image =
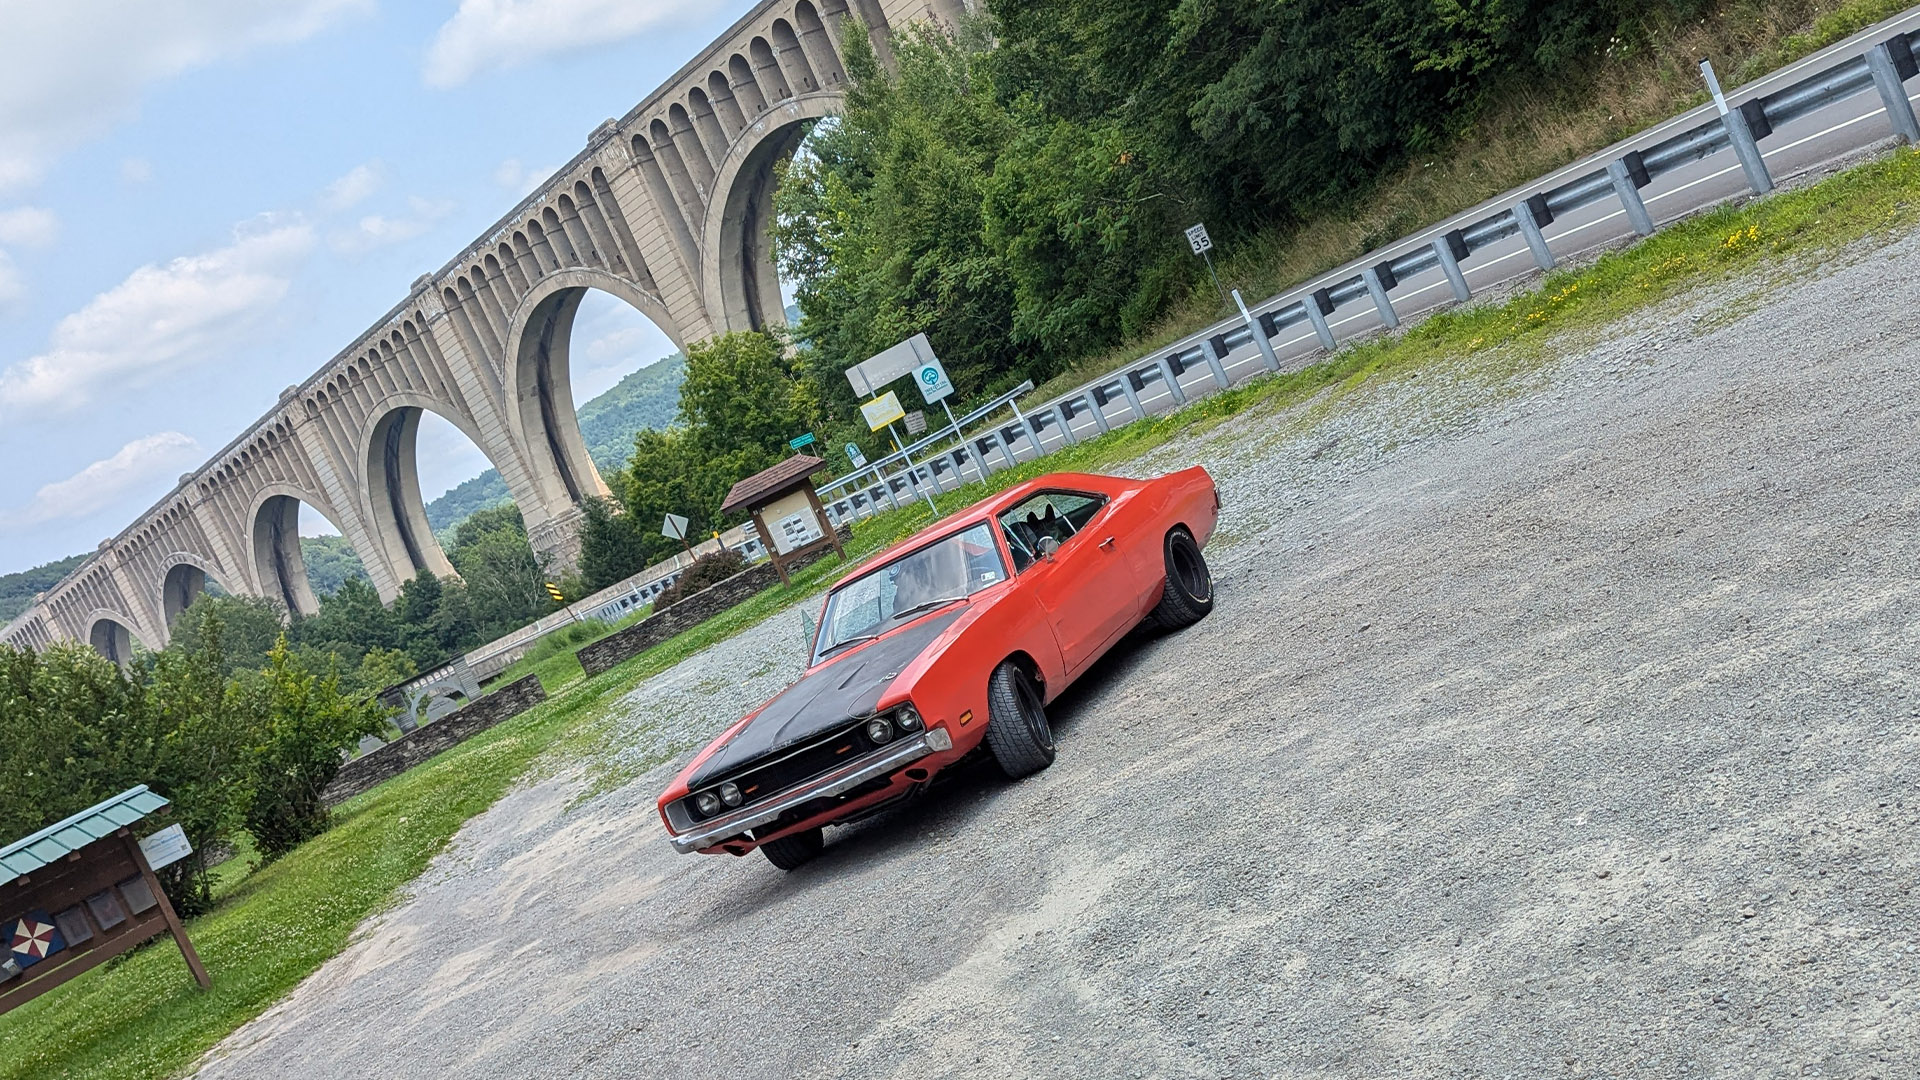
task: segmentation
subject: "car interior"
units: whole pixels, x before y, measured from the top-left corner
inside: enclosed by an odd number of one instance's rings
[[[1046,492],[1034,496],[999,515],[998,519],[1013,555],[1016,574],[1022,572],[1040,558],[1040,540],[1050,537],[1063,546],[1095,517],[1105,505],[1106,497],[1068,492]]]

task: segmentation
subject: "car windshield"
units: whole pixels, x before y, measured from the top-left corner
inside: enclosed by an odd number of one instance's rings
[[[813,662],[817,663],[843,647],[878,636],[912,616],[1006,579],[1005,567],[988,525],[984,522],[887,563],[834,589],[827,602]]]

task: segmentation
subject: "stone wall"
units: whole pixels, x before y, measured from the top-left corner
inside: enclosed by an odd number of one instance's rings
[[[546,696],[537,676],[529,675],[475,701],[456,712],[346,763],[322,796],[330,807],[368,790],[487,729],[544,701]]]
[[[682,600],[620,631],[580,649],[577,655],[583,669],[590,676],[604,672],[658,644],[742,602],[779,581],[778,573],[770,561],[761,563]]]

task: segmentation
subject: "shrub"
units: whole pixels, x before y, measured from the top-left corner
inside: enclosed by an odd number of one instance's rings
[[[234,691],[255,723],[245,824],[266,861],[276,858],[326,829],[330,815],[321,795],[343,765],[343,752],[363,736],[382,732],[390,709],[343,692],[337,675],[318,676],[298,664],[282,639],[269,656],[267,666],[258,676],[237,681]]]
[[[745,560],[738,552],[728,549],[701,556],[681,574],[678,580],[659,595],[654,602],[654,612],[662,611],[683,599],[736,575],[745,569]]]

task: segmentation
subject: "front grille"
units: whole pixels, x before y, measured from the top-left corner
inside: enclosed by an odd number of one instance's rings
[[[854,722],[830,736],[798,748],[781,751],[730,775],[704,786],[699,790],[712,790],[728,779],[738,785],[743,795],[743,806],[748,806],[791,789],[815,777],[863,757],[881,747],[867,738],[863,720]],[[690,796],[683,801],[689,817],[695,821],[703,820]],[[739,809],[723,807],[720,814]]]

